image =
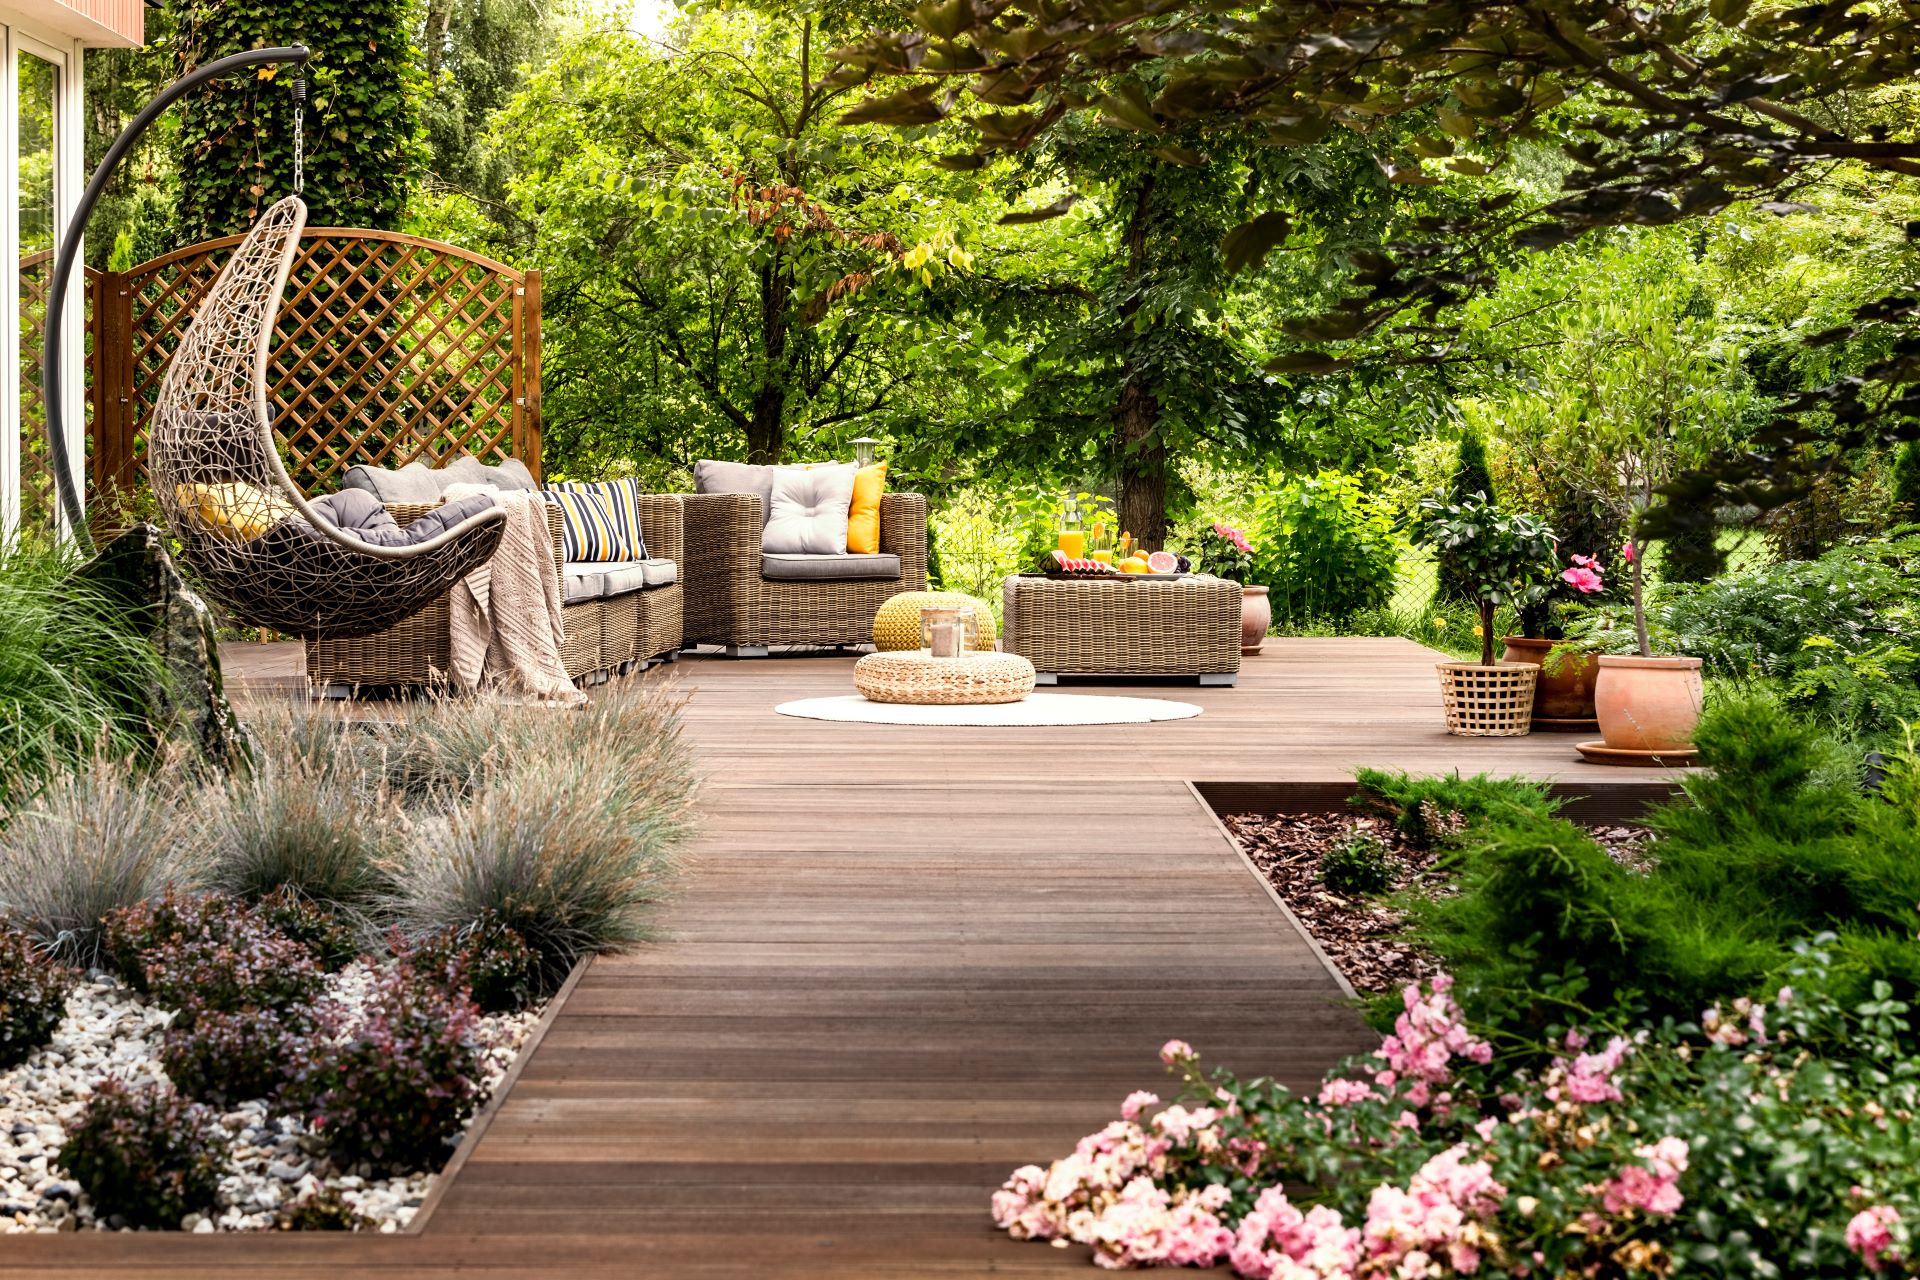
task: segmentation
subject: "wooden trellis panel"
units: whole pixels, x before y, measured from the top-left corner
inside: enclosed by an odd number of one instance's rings
[[[268,373],[269,397],[289,474],[311,494],[337,488],[343,471],[358,462],[394,468],[419,458],[434,466],[465,453],[490,463],[517,456],[539,475],[539,272],[523,272],[451,245],[402,234],[360,229],[318,228],[305,232],[278,320]],[[131,487],[144,478],[145,430],[166,366],[192,316],[239,237],[228,237],[178,250],[124,273],[103,273],[97,292],[103,311],[93,364],[96,383],[118,389],[95,403],[100,412],[93,471],[96,487]]]

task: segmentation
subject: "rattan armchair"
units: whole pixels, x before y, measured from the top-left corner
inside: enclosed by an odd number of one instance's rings
[[[764,652],[769,645],[836,647],[869,643],[875,614],[883,602],[900,592],[926,590],[928,505],[923,494],[886,493],[880,505],[880,551],[899,557],[899,577],[800,581],[769,580],[762,575],[762,510],[759,496],[735,494],[683,494],[687,548],[680,575],[686,587],[685,642],[718,644],[743,657]]]
[[[655,658],[675,658],[682,645],[683,584],[676,582],[605,599],[590,599],[564,605],[562,659],[569,676],[583,683]],[[450,607],[444,594],[403,622],[370,636],[347,640],[308,640],[305,647],[309,686],[322,694],[343,694],[358,688],[397,686],[444,686],[451,667]],[[681,501],[678,495],[640,495],[641,530],[651,557],[681,563],[684,546]],[[563,574],[564,542],[560,509],[550,506],[546,511],[557,579]],[[409,523],[438,504],[386,504],[399,523]]]

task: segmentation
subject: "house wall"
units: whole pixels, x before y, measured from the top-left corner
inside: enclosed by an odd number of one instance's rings
[[[143,42],[144,0],[7,0],[0,10],[6,11],[8,19],[44,39],[75,39],[88,46],[122,46],[137,45]]]

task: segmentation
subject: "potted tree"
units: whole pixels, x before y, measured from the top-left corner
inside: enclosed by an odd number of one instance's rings
[[[1240,529],[1217,520],[1195,540],[1193,561],[1197,572],[1241,584],[1242,605],[1240,651],[1245,656],[1259,653],[1271,625],[1272,617],[1267,585],[1250,585],[1246,581],[1252,570],[1252,546]]]
[[[1523,514],[1504,512],[1479,492],[1458,500],[1436,496],[1425,499],[1411,532],[1416,543],[1434,548],[1444,578],[1468,593],[1478,608],[1481,661],[1438,663],[1449,732],[1466,736],[1512,736],[1530,732],[1535,689],[1541,668],[1533,663],[1495,660],[1493,636],[1497,610],[1526,604],[1553,575],[1555,550],[1551,531],[1544,523]]]
[[[1555,611],[1558,603],[1583,600],[1604,589],[1604,568],[1597,558],[1574,553],[1557,575],[1531,589],[1516,611],[1522,633],[1505,637],[1504,661],[1531,663],[1541,668],[1536,687],[1533,714],[1533,729],[1564,732],[1590,731],[1596,728],[1595,689],[1599,667],[1595,651],[1564,646],[1564,630]]]

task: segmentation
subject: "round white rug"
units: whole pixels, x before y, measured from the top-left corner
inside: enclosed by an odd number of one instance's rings
[[[1143,723],[1190,718],[1201,714],[1201,706],[1162,699],[1035,692],[1020,702],[953,706],[900,704],[873,702],[856,694],[787,702],[774,708],[781,715],[843,722],[927,726],[1065,726]]]

